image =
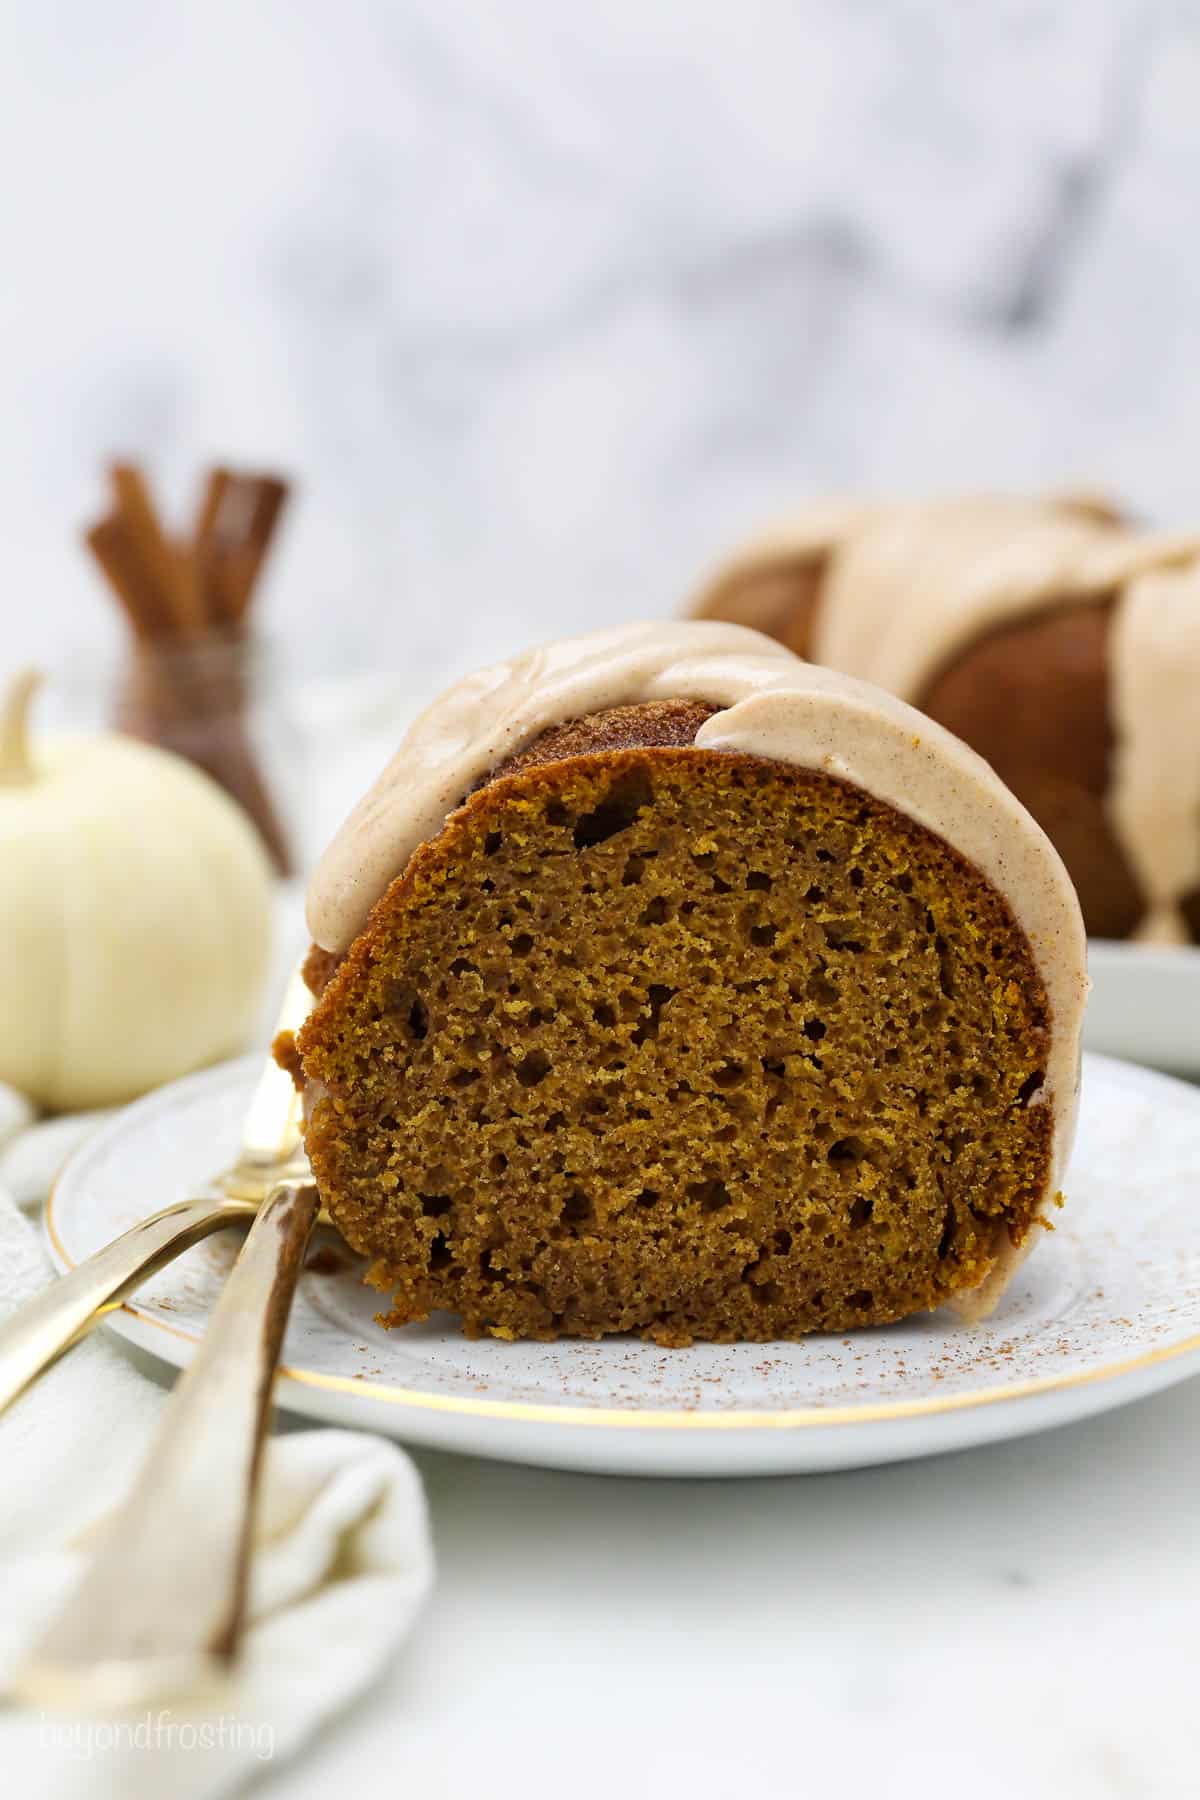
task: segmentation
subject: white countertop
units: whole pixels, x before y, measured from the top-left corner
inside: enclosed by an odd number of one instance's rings
[[[1200,1793],[1200,1714],[1195,1697],[1200,1581],[1200,1380],[1070,1429],[957,1456],[828,1477],[692,1483],[571,1476],[422,1453],[440,1566],[432,1607],[384,1684],[294,1766],[268,1772],[259,1792],[292,1800],[389,1792],[426,1800],[552,1793],[580,1800],[688,1795],[691,1800],[807,1795],[925,1797],[953,1785],[981,1800],[1172,1800]]]

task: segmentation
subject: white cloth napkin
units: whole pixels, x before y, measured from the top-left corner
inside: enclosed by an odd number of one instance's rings
[[[364,1434],[323,1430],[275,1436],[268,1445],[251,1581],[250,1630],[227,1695],[218,1702],[82,1721],[9,1705],[0,1709],[0,1787],[31,1800],[113,1796],[113,1800],[199,1800],[242,1788],[251,1775],[296,1750],[329,1718],[369,1686],[408,1634],[432,1582],[433,1560],[423,1495],[413,1463],[396,1446]],[[126,1492],[149,1448],[156,1419],[169,1396],[101,1334],[92,1334],[0,1417],[0,1697],[7,1693],[12,1672],[85,1567],[90,1529]],[[5,1185],[7,1171],[20,1175],[23,1197],[42,1196],[77,1122],[57,1121],[0,1141],[0,1319],[52,1277],[38,1234]],[[0,1122],[17,1114],[0,1089]]]

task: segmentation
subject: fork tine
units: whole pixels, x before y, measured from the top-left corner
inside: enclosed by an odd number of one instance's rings
[[[0,1326],[0,1413],[63,1352],[81,1340],[108,1310],[169,1261],[200,1239],[226,1226],[248,1223],[257,1209],[247,1200],[212,1195],[175,1204],[146,1218],[33,1297]]]

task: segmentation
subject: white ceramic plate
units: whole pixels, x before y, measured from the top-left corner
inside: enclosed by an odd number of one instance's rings
[[[1176,947],[1145,946],[1093,939],[1089,941],[1089,965],[1093,986],[1085,1022],[1084,1039],[1088,1049],[1200,1078],[1200,946]]]
[[[292,1411],[429,1445],[515,1461],[599,1472],[721,1476],[825,1470],[905,1459],[1043,1430],[1138,1398],[1200,1370],[1200,1090],[1115,1061],[1086,1058],[1080,1137],[1058,1226],[1025,1264],[993,1320],[971,1329],[939,1315],[841,1338],[669,1351],[632,1339],[542,1345],[466,1341],[442,1319],[388,1333],[373,1322],[381,1297],[359,1283],[359,1264],[330,1231],[315,1241],[289,1323],[277,1400]],[[54,1256],[66,1269],[153,1209],[203,1189],[205,1177],[232,1160],[256,1065],[246,1060],[185,1079],[130,1107],[79,1150],[60,1179],[46,1217]],[[239,1244],[237,1233],[224,1233],[194,1248],[109,1317],[110,1329],[177,1367],[188,1363]]]

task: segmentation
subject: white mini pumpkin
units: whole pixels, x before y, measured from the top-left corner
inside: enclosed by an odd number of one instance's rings
[[[117,735],[28,744],[25,718],[36,678],[21,676],[0,715],[0,1078],[51,1110],[89,1108],[119,1102],[243,1047],[262,998],[270,951],[271,881],[267,860],[253,826],[216,784],[179,757]]]

